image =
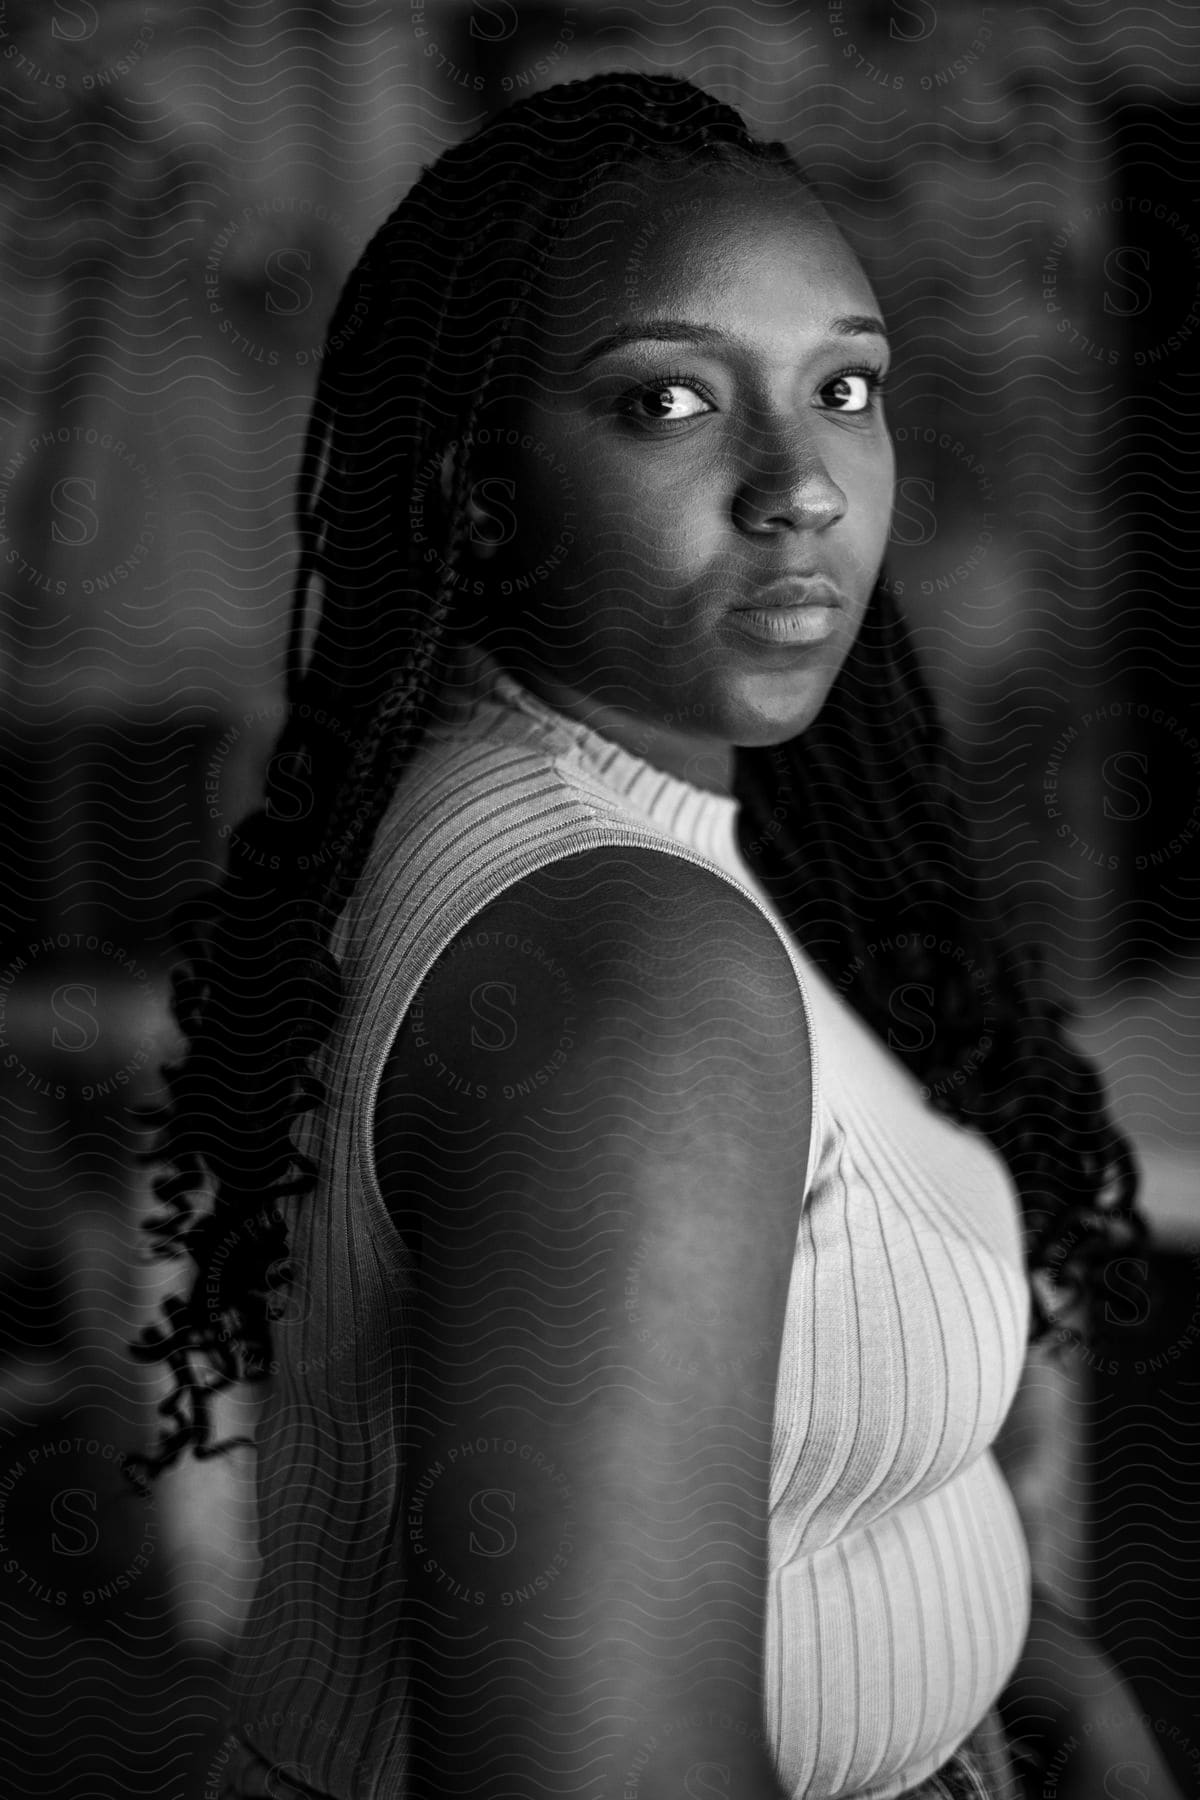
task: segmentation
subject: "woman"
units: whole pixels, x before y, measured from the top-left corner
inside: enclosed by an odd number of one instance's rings
[[[1029,1372],[1063,1290],[1083,1308],[1110,1258],[1141,1232],[1129,1154],[1058,1017],[979,900],[940,730],[882,573],[894,468],[879,398],[888,350],[868,281],[781,145],[755,143],[736,114],[683,81],[618,72],[521,100],[429,168],[370,244],[333,317],[301,482],[302,557],[289,666],[291,716],[176,1003],[191,1044],[160,1116],[160,1248],[195,1257],[196,1282],[139,1354],[168,1361],[177,1382],[155,1473],[192,1446],[211,1453],[209,1395],[235,1378],[272,1378],[258,1437],[263,1571],[235,1678],[236,1708],[211,1783],[222,1794],[554,1796],[1011,1794],[1016,1777],[996,1706],[1034,1619],[1066,1636],[1062,1690],[1034,1701],[1061,1728],[1117,1719],[1125,1752],[1137,1722],[1116,1676],[1042,1587],[996,1447],[1015,1418],[1030,1439]],[[1090,1738],[1055,1775],[1060,1796],[1097,1780]],[[318,575],[324,607],[305,660],[303,600]],[[1174,1791],[1149,1743],[1157,1795]]]

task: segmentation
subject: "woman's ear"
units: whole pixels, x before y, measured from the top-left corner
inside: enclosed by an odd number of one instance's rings
[[[481,560],[489,559],[516,536],[516,517],[511,504],[516,494],[516,482],[499,474],[476,470],[469,481],[467,497],[469,553]],[[449,505],[454,491],[459,445],[453,441],[446,448],[442,459],[440,484],[444,499]]]

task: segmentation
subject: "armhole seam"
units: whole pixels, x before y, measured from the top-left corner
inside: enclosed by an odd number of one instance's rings
[[[412,1257],[388,1210],[377,1175],[374,1152],[375,1115],[385,1066],[413,999],[438,957],[471,920],[521,879],[581,851],[609,846],[649,848],[716,873],[741,896],[750,900],[775,931],[789,957],[804,1013],[808,1039],[811,1080],[810,1127],[801,1208],[807,1204],[820,1150],[821,1134],[821,1076],[813,1010],[794,942],[761,898],[715,861],[647,828],[625,827],[620,834],[593,825],[546,846],[546,855],[524,856],[505,873],[500,885],[446,914],[432,950],[428,948],[402,1010],[389,1013],[387,1024],[374,1032],[366,1050],[367,1078],[354,1084],[350,1093],[352,1149],[363,1191],[372,1238],[391,1265],[409,1271]]]

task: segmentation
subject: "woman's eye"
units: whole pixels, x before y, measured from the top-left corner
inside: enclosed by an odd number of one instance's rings
[[[623,397],[619,407],[623,414],[641,423],[673,423],[700,416],[714,409],[695,387],[682,381],[667,380],[652,383],[635,390]]]
[[[870,410],[883,384],[883,377],[877,370],[844,371],[821,386],[819,392],[830,410],[845,413],[861,413]]]

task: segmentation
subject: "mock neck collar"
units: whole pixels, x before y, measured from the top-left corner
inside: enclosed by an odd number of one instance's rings
[[[606,790],[627,814],[643,818],[658,829],[726,864],[738,856],[736,833],[738,799],[699,786],[646,760],[602,732],[548,704],[498,663],[491,653],[472,647],[451,652],[441,719],[452,731],[475,728],[535,746]]]

